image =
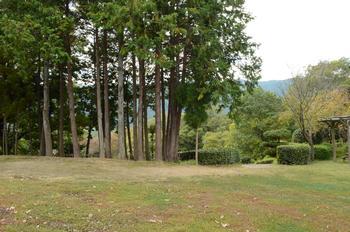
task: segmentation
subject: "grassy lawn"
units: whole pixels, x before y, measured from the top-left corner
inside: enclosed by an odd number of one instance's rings
[[[221,167],[196,167],[189,164],[170,164],[151,162],[134,162],[111,160],[87,159],[74,160],[70,159],[51,158],[0,157],[0,231],[244,231],[350,231],[350,168],[348,164],[328,162],[317,162],[308,166],[257,165]]]

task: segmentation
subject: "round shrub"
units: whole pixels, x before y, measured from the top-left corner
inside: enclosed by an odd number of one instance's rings
[[[241,163],[244,164],[251,164],[252,163],[252,159],[249,157],[242,157],[241,159]]]
[[[199,152],[199,156],[198,158],[199,164],[204,165],[214,165],[231,164],[240,162],[240,158],[239,153],[237,150],[231,149],[218,149],[214,150],[203,150]]]
[[[308,163],[309,151],[309,146],[305,144],[292,144],[290,145],[282,145],[277,147],[277,159],[279,164],[294,165],[303,165]]]
[[[295,143],[301,143],[306,142],[302,132],[300,129],[297,129],[293,132],[292,137],[292,142]]]
[[[314,146],[315,152],[315,159],[318,160],[327,160],[331,159],[332,155],[332,147],[330,145],[324,144],[319,144],[321,145],[316,145]]]
[[[290,131],[286,129],[275,129],[277,130],[272,130],[264,132],[263,136],[267,139],[269,140],[276,141],[280,141],[282,139],[286,139],[290,138]]]

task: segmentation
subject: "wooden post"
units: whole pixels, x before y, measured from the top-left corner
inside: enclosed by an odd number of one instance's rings
[[[333,160],[336,161],[336,148],[335,133],[335,129],[333,124],[331,128],[330,127],[331,131],[332,146],[333,154]]]

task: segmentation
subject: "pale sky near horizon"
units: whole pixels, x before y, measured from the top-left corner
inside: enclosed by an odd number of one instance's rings
[[[331,60],[343,57],[350,57],[350,0],[246,0],[246,10],[252,14],[255,18],[247,27],[247,32],[260,46],[257,54],[263,59],[262,74],[262,80],[277,80],[290,78],[294,75],[303,71],[308,64],[316,64],[322,60]]]

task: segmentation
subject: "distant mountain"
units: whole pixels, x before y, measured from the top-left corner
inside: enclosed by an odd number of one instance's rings
[[[263,81],[259,81],[259,86],[266,91],[269,91],[274,93],[277,95],[282,96],[285,89],[286,90],[288,88],[291,82],[291,79],[287,79],[285,80],[275,80]]]

